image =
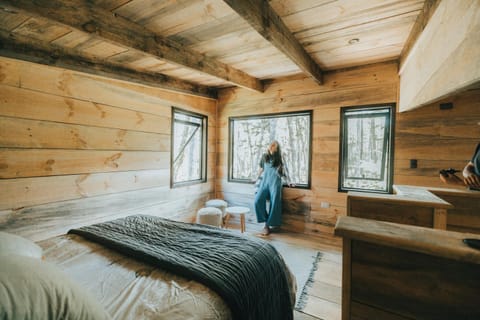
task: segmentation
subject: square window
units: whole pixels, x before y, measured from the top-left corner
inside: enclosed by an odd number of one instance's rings
[[[259,171],[261,158],[271,141],[278,140],[291,183],[294,183],[297,187],[310,188],[311,164],[311,133],[312,111],[300,112],[229,118],[229,181],[251,183],[257,176]]]
[[[207,151],[207,130],[208,118],[203,115],[183,110],[176,108],[172,108],[172,122],[171,145],[171,186],[174,187],[182,185],[206,182],[206,173],[207,163],[206,159]]]
[[[393,162],[393,149],[392,144],[394,105],[356,107],[345,107],[341,109],[340,169],[339,172],[339,191],[345,191],[352,190],[374,192],[390,193],[392,188]]]

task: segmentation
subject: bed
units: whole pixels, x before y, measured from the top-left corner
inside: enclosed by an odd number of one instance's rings
[[[279,254],[275,257],[276,250],[261,239],[250,238],[230,231],[207,226],[177,222],[155,217],[139,215],[73,230],[69,234],[55,237],[39,242],[46,260],[55,263],[66,273],[93,294],[114,319],[293,319],[293,309],[296,286],[295,279]],[[259,285],[258,275],[250,275],[243,271],[250,269],[249,273],[255,273],[264,268],[268,268],[265,258],[278,261],[278,265],[285,270],[284,277],[277,274],[267,282],[269,287]],[[151,246],[151,234],[161,229],[157,235],[153,251],[157,251],[157,246],[165,245],[167,251],[161,251],[150,254],[137,250],[145,240]],[[198,246],[202,248],[199,252],[182,257],[182,250],[191,250],[190,246]],[[242,280],[240,291],[231,289],[239,286],[235,282],[244,272],[249,280]],[[264,247],[267,252],[265,257],[258,260],[244,257],[261,255],[253,252],[263,251]],[[220,287],[215,281],[219,273],[222,278],[228,277],[226,284],[221,283]],[[231,260],[235,251],[242,251],[237,261]],[[277,282],[286,282],[287,288],[279,289]],[[201,264],[200,276],[191,273],[196,269]],[[132,226],[139,230],[124,229],[125,225]],[[235,299],[240,297],[239,301],[232,301],[232,293]],[[214,280],[208,279],[212,272]],[[181,256],[171,256],[172,252]],[[217,272],[221,267],[226,270]],[[218,247],[225,247],[223,251]],[[126,247],[121,243],[127,243]]]

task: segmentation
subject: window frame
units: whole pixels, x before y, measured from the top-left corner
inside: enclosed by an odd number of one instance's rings
[[[228,182],[251,184],[256,183],[248,179],[243,179],[233,178],[233,155],[234,137],[233,139],[234,121],[237,120],[252,120],[266,118],[278,118],[286,116],[307,115],[309,116],[309,144],[308,167],[308,180],[307,184],[300,184],[295,185],[295,188],[300,189],[311,189],[312,163],[312,157],[313,153],[312,149],[313,137],[313,110],[300,110],[302,111],[285,112],[275,113],[259,114],[243,116],[235,116],[229,117],[228,140],[229,145],[228,152]],[[284,187],[289,187],[288,185],[284,185]],[[267,147],[267,141],[265,147]]]
[[[203,114],[198,113],[187,110],[172,106],[171,109],[171,139],[170,154],[170,188],[174,188],[191,185],[205,183],[207,182],[208,142],[208,116]],[[181,114],[192,117],[199,118],[201,121],[201,125],[202,129],[201,134],[202,134],[201,141],[201,157],[200,162],[201,178],[199,179],[185,181],[179,182],[174,182],[174,148],[173,150],[174,142],[174,133],[175,115],[176,113]]]
[[[391,194],[393,191],[394,163],[394,141],[395,123],[396,103],[384,103],[382,104],[376,104],[356,106],[346,106],[340,108],[340,130],[339,149],[338,192],[343,192],[354,191],[372,193]],[[342,184],[344,176],[344,162],[347,155],[344,149],[344,139],[346,139],[346,121],[345,112],[355,110],[361,111],[362,110],[369,111],[380,110],[383,109],[389,109],[389,113],[388,119],[390,124],[385,134],[388,138],[388,141],[390,156],[388,163],[388,172],[384,172],[383,174],[387,175],[386,180],[387,185],[386,190],[373,190],[357,188],[343,188]]]

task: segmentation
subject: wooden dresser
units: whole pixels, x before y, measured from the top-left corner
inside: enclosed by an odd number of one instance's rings
[[[342,319],[380,319],[384,320],[417,319],[480,319],[480,250],[472,249],[461,241],[467,237],[480,239],[480,235],[461,233],[353,217],[344,216],[339,218],[335,230],[335,234],[343,237],[343,274],[342,297]]]

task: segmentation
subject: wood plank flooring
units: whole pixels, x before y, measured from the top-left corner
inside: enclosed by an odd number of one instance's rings
[[[295,246],[317,250],[322,252],[322,258],[318,263],[312,285],[307,292],[307,302],[302,312],[295,311],[295,320],[337,320],[341,319],[341,292],[342,264],[341,243],[340,238],[333,238],[329,235],[324,237],[320,236],[316,237],[296,233],[284,232],[273,233],[267,237],[261,238],[268,241],[273,245],[289,244],[293,249]],[[258,226],[247,224],[247,234],[250,236],[259,236],[259,230]],[[232,228],[239,229],[239,225],[233,225]]]

